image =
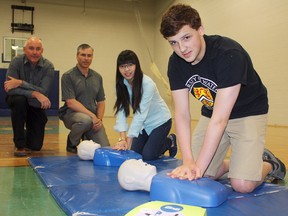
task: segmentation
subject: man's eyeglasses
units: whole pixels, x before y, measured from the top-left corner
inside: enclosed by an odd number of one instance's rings
[[[125,68],[130,69],[135,65],[132,63],[127,63],[129,64],[125,64],[119,65],[119,69],[122,70],[127,69]]]

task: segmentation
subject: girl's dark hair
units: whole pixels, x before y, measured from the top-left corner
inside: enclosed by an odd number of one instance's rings
[[[198,12],[193,8],[189,5],[181,4],[178,4],[171,6],[167,12],[162,16],[160,31],[164,38],[175,36],[183,26],[188,25],[192,28],[196,30],[198,30],[202,24],[200,16]]]
[[[129,50],[124,50],[119,54],[117,59],[116,74],[116,94],[117,98],[114,106],[115,114],[116,115],[121,109],[125,109],[124,110],[126,117],[129,116],[130,112],[129,105],[130,105],[130,101],[128,92],[127,88],[124,83],[124,79],[122,75],[119,70],[119,66],[124,64],[128,64],[131,63],[136,65],[135,70],[134,77],[132,85],[132,96],[131,105],[133,110],[133,114],[137,111],[141,112],[140,111],[140,104],[142,96],[142,88],[143,72],[142,72],[139,60],[137,56],[133,51]]]

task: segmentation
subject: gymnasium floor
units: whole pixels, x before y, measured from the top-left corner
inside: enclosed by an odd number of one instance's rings
[[[14,147],[12,139],[12,134],[10,118],[6,117],[0,117],[0,191],[0,215],[6,216],[15,215],[32,216],[36,215],[47,216],[57,216],[66,215],[57,204],[39,179],[36,174],[28,164],[27,157],[17,158],[13,156]],[[47,124],[43,149],[39,152],[33,152],[29,157],[40,156],[61,156],[72,155],[65,150],[68,131],[64,126],[62,122],[58,120],[58,117],[49,117],[49,120]],[[287,146],[288,134],[288,127],[275,127],[268,127],[267,136],[267,147],[279,157],[286,165],[288,168],[288,150]],[[104,121],[105,127],[111,143],[114,143],[118,139],[118,134],[113,131],[114,118],[105,118]],[[195,126],[196,122],[192,122],[192,128]],[[182,158],[179,153],[176,158]],[[175,131],[174,125],[171,132]],[[286,176],[286,186],[288,179]]]

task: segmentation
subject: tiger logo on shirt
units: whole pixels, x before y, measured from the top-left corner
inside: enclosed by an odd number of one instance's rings
[[[197,88],[193,88],[193,90],[195,98],[205,105],[206,108],[207,106],[207,108],[212,110],[213,109],[214,101],[211,93],[209,89],[202,87],[195,87]]]

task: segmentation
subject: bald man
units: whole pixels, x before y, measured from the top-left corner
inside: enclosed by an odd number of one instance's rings
[[[48,93],[51,88],[54,77],[54,68],[53,64],[42,56],[43,52],[43,47],[42,40],[37,37],[33,36],[28,38],[24,45],[23,50],[24,54],[16,57],[12,60],[6,74],[6,80],[4,84],[4,88],[7,94],[6,101],[11,110],[11,118],[13,130],[13,139],[15,146],[14,156],[26,156],[30,150],[40,151],[43,145],[45,126],[48,120],[45,110],[51,107],[51,103],[48,97]]]

